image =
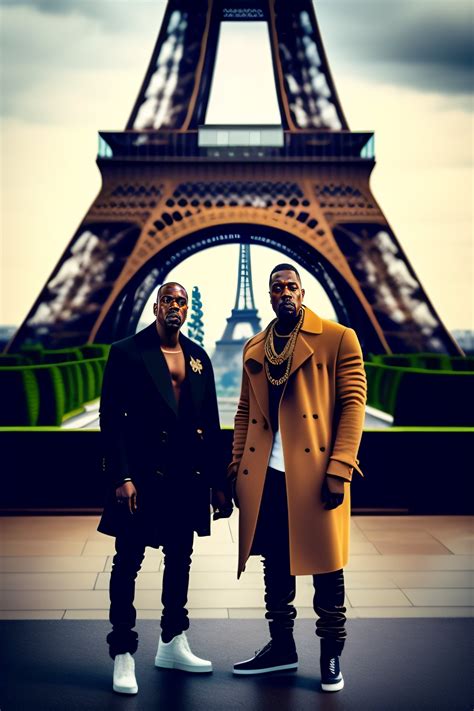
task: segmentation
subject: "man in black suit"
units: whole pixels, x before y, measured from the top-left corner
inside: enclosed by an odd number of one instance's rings
[[[135,580],[143,559],[145,546],[162,547],[164,554],[161,631],[155,662],[155,666],[195,672],[212,672],[212,662],[198,658],[191,651],[184,631],[190,627],[186,607],[194,531],[201,536],[210,535],[210,490],[216,518],[231,516],[232,501],[225,491],[225,471],[221,449],[219,419],[213,371],[210,359],[201,347],[179,332],[187,316],[188,298],[186,290],[176,282],[160,286],[154,306],[155,323],[133,336],[113,344],[105,371],[100,408],[100,422],[105,448],[105,468],[109,482],[109,493],[98,530],[117,539],[110,582],[110,619],[112,630],[107,638],[110,654],[114,661],[113,690],[122,693],[138,693],[132,654],[137,650],[138,636],[134,629],[137,614],[134,607]]]

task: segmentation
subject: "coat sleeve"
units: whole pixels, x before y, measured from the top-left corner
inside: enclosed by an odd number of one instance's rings
[[[228,468],[229,471],[235,464],[239,464],[243,454],[247,436],[249,413],[249,383],[248,376],[244,368],[242,374],[241,392],[237,410],[234,420],[234,434],[232,452],[232,460]]]
[[[110,484],[112,485],[124,478],[130,476],[125,442],[126,438],[124,430],[127,410],[124,401],[124,391],[123,387],[126,371],[123,362],[123,354],[112,344],[104,374],[100,403],[100,425],[104,454],[104,469]]]
[[[366,387],[366,378],[360,344],[354,330],[347,328],[342,335],[336,363],[336,404],[339,414],[333,447],[326,472],[350,481],[352,477],[353,467],[362,475],[358,465],[357,454],[362,434],[365,419]]]
[[[212,462],[212,466],[210,474],[211,486],[216,489],[223,489],[226,483],[225,466],[222,432],[221,433],[218,405],[214,374],[212,364],[210,359],[206,357],[207,367],[207,372],[205,401],[207,428],[210,434],[210,447]]]

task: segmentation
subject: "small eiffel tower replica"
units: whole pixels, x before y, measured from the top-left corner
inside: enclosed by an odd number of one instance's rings
[[[261,330],[260,319],[255,305],[252,282],[250,244],[241,244],[239,250],[239,257],[238,280],[235,303],[221,339],[216,342],[216,349],[212,358],[218,394],[222,396],[235,397],[239,395],[243,345],[247,340]]]
[[[23,344],[40,342],[52,348],[91,342],[110,342],[134,333],[148,296],[177,264],[203,249],[229,243],[258,244],[275,249],[308,270],[323,285],[340,322],[356,330],[365,352],[418,352],[461,353],[425,291],[408,258],[371,191],[370,176],[375,164],[373,133],[351,131],[338,96],[311,0],[169,0],[153,54],[125,131],[100,131],[98,163],[103,186],[11,343],[10,350],[18,350]],[[280,120],[273,126],[208,126],[206,118],[222,23],[233,22],[261,22],[267,27]]]

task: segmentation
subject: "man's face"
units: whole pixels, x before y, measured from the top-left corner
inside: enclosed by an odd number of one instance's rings
[[[301,287],[300,281],[294,271],[290,270],[275,271],[271,276],[270,289],[270,298],[272,307],[278,319],[289,320],[296,318],[301,308],[303,302],[305,291]]]
[[[188,299],[186,291],[179,285],[170,284],[162,288],[159,293],[158,300],[153,306],[153,311],[155,315],[157,323],[169,330],[179,330],[185,322],[188,308]]]

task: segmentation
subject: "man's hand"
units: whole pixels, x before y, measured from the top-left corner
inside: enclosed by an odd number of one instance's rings
[[[228,518],[231,516],[233,509],[232,500],[230,496],[226,491],[217,489],[212,489],[212,506],[214,510],[213,519],[215,521],[222,518]]]
[[[321,497],[325,510],[331,510],[336,508],[342,504],[344,499],[344,480],[338,477],[326,474],[321,491]]]
[[[231,490],[231,496],[234,503],[237,508],[239,508],[239,503],[238,498],[236,492],[236,482],[239,465],[240,464],[236,463],[228,467],[228,480],[230,484]]]
[[[138,507],[137,504],[137,492],[133,482],[127,481],[115,490],[117,503],[121,505],[127,504],[130,512],[132,514],[136,512]]]

